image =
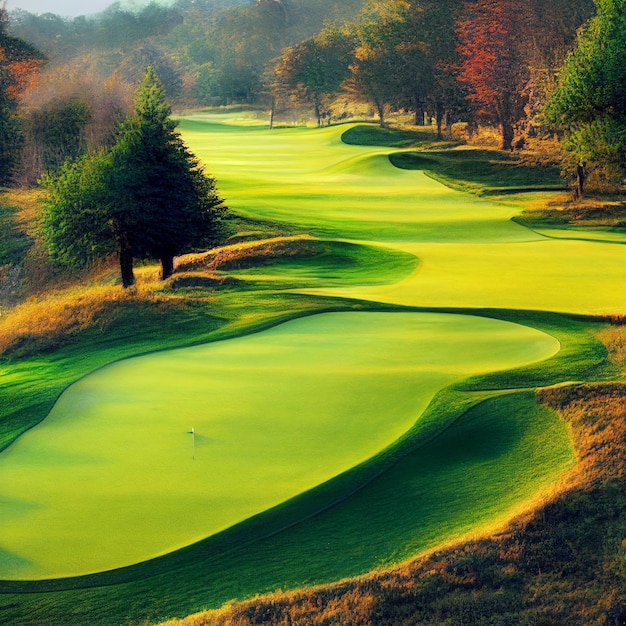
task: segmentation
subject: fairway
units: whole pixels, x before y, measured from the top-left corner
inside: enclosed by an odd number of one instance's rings
[[[358,287],[326,289],[310,293],[346,296],[400,304],[435,307],[497,307],[591,314],[618,314],[624,312],[623,289],[626,284],[626,247],[621,236],[606,237],[601,241],[587,241],[585,233],[577,232],[578,239],[556,239],[536,233],[511,221],[520,211],[519,207],[479,198],[447,188],[422,172],[396,169],[388,160],[391,148],[345,145],[340,137],[351,125],[317,129],[281,129],[270,131],[250,121],[240,126],[235,118],[225,125],[223,115],[197,115],[180,121],[184,138],[216,177],[231,206],[241,214],[298,225],[315,235],[384,244],[415,255],[422,263],[413,275],[398,285],[362,289]],[[599,239],[597,233],[588,233],[588,239]]]
[[[63,395],[45,422],[22,438],[0,457],[3,549],[0,576],[4,578],[36,578],[74,575],[115,568],[165,553],[211,535],[317,485],[371,457],[403,435],[410,428],[437,391],[451,382],[479,373],[512,368],[546,358],[558,351],[559,343],[546,334],[511,323],[468,316],[404,313],[336,313],[303,318],[256,335],[123,361],[100,370],[76,383]],[[195,430],[195,450],[190,431]]]

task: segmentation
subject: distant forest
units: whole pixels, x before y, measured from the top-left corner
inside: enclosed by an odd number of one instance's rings
[[[154,2],[137,11],[125,9],[118,3],[100,13],[89,17],[65,18],[49,13],[38,16],[18,9],[10,13],[11,34],[32,44],[49,57],[53,67],[48,71],[63,72],[65,67],[107,78],[116,73],[123,79],[135,83],[141,78],[148,64],[154,66],[173,100],[193,102],[203,105],[256,102],[263,89],[263,77],[268,63],[280,54],[281,50],[319,32],[327,21],[333,22],[350,20],[359,15],[365,0],[260,0],[252,3],[248,0],[179,0],[168,8]]]

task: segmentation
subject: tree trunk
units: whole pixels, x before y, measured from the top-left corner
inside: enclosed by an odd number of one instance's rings
[[[502,150],[506,150],[511,151],[513,147],[514,132],[512,124],[507,120],[502,120]]]
[[[500,104],[500,119],[502,135],[502,144],[501,149],[509,151],[513,149],[513,144],[514,132],[512,122],[510,94],[506,92],[502,94],[502,100]]]
[[[274,123],[277,106],[277,99],[275,96],[271,96],[271,104],[270,115],[269,128],[270,130],[274,128]]]
[[[119,255],[122,285],[124,289],[125,289],[135,284],[135,278],[133,268],[133,253],[129,238],[127,233],[123,233],[120,237],[119,242]]]
[[[442,105],[438,103],[436,109],[436,114],[437,136],[438,140],[443,138],[443,134],[442,130],[445,111]]]
[[[161,272],[161,279],[165,280],[173,274],[174,270],[174,259],[173,255],[167,254],[162,254],[160,258],[162,271]]]
[[[385,125],[384,110],[384,104],[376,104],[376,106],[379,118],[379,123],[380,127],[384,127]]]
[[[577,166],[576,177],[577,175],[577,186],[575,196],[576,199],[582,199],[584,194],[584,190],[586,178],[586,172],[584,163],[579,163]]]
[[[322,126],[320,104],[316,102],[314,106],[316,120],[317,122],[317,127],[319,128]]]
[[[417,95],[413,95],[414,111],[414,126],[424,126],[424,109],[421,98]]]

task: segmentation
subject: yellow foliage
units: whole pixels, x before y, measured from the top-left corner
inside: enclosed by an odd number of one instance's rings
[[[229,267],[255,259],[263,258],[267,259],[279,257],[310,256],[319,251],[315,244],[315,239],[307,235],[288,237],[279,237],[257,241],[245,242],[221,247],[202,253],[185,255],[176,259],[176,270],[180,272],[200,269],[217,270],[223,267]]]

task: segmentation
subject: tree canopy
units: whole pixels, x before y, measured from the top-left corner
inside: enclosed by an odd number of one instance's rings
[[[321,125],[322,117],[327,115],[326,106],[332,97],[338,93],[344,80],[348,77],[353,59],[354,37],[344,29],[329,26],[318,35],[290,48],[285,49],[275,65],[275,74],[274,91],[277,95],[284,91],[313,104],[317,125]]]
[[[553,127],[565,133],[565,147],[571,156],[572,166],[576,168],[579,195],[583,194],[585,181],[589,171],[600,164],[622,178],[626,163],[626,5],[622,0],[596,0],[597,13],[580,32],[576,46],[566,59],[544,109],[545,120]]]
[[[74,162],[67,161],[58,174],[48,176],[43,180],[49,194],[44,206],[44,233],[53,256],[61,263],[74,267],[84,265],[117,249],[119,257],[122,283],[125,288],[135,283],[133,268],[133,258],[159,258],[162,265],[162,277],[166,278],[173,272],[173,257],[186,250],[214,245],[223,235],[223,219],[226,209],[215,190],[215,181],[206,175],[195,156],[191,154],[176,131],[176,124],[170,117],[170,109],[165,99],[165,90],[153,68],[149,67],[136,93],[134,112],[124,121],[115,145],[109,150],[88,154]]]
[[[7,31],[8,23],[8,16],[5,7],[0,5],[0,184],[6,184],[11,181],[18,158],[21,141],[21,131],[16,114],[17,100],[20,95],[38,74],[45,61],[45,57],[31,45],[20,39],[9,35]]]
[[[529,14],[518,0],[470,0],[466,5],[466,19],[458,23],[459,48],[462,59],[459,79],[470,87],[470,99],[476,103],[479,113],[499,125],[502,133],[502,149],[511,149],[514,135],[514,123],[521,118],[523,107],[523,86],[529,79],[528,68],[521,53],[521,39],[527,31],[523,22]]]

